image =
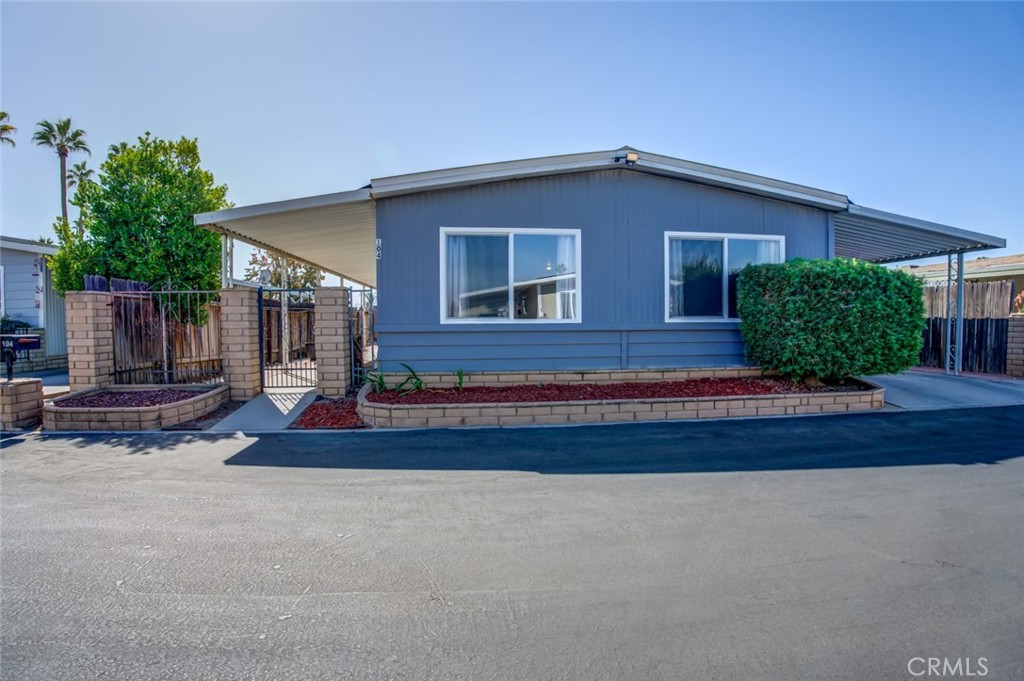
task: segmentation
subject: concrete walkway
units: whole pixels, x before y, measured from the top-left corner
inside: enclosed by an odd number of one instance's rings
[[[1024,405],[1024,381],[1001,376],[984,377],[979,375],[948,375],[943,372],[924,370],[912,370],[902,374],[867,377],[868,380],[884,388],[886,405],[903,410],[920,410],[951,409],[996,406]]]
[[[285,430],[316,396],[316,388],[305,389],[269,390],[254,398],[230,415],[210,428],[210,432],[238,432],[255,433]]]

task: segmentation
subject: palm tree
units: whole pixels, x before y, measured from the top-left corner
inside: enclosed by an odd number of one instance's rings
[[[67,158],[69,153],[83,151],[91,156],[91,152],[85,140],[85,132],[79,129],[74,129],[70,118],[56,120],[56,125],[46,120],[38,122],[37,130],[33,136],[33,140],[37,146],[47,147],[56,150],[60,160],[61,199],[62,216],[67,224]]]
[[[67,185],[68,189],[88,183],[92,182],[92,177],[95,172],[91,169],[86,167],[86,162],[83,161],[73,165],[67,174]]]
[[[11,135],[17,131],[17,128],[9,123],[9,114],[5,111],[0,111],[0,147],[4,143],[9,144],[13,149],[16,145]]]

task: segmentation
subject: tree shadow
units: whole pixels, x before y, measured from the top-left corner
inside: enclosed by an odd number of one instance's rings
[[[310,433],[259,435],[258,440],[225,461],[225,465],[315,468],[478,471],[527,471],[545,474],[629,474],[758,471],[899,466],[992,464],[1024,455],[1024,439],[1020,435],[1024,406],[925,412],[891,412],[812,417],[516,429],[449,429],[404,431]]]
[[[54,446],[70,446],[74,447],[100,443],[109,448],[121,450],[130,455],[155,455],[199,442],[208,443],[234,438],[235,433],[213,433],[201,431],[152,431],[135,433],[127,432],[54,432],[37,431],[33,432],[6,432],[0,435],[0,451],[14,448],[29,441]]]

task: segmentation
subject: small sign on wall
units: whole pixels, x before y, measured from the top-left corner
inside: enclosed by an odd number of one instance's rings
[[[381,261],[382,257],[382,241],[379,237],[376,240],[376,259]]]

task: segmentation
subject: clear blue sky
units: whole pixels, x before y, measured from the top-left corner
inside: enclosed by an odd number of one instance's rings
[[[230,187],[229,198],[240,205],[358,188],[374,177],[484,162],[631,146],[658,153],[741,170],[844,193],[863,205],[1007,237],[1010,253],[1024,250],[1024,5],[1013,3],[638,4],[586,3],[548,4],[40,4],[3,2],[1,105],[18,127],[17,149],[2,149],[2,233],[26,238],[48,233],[59,208],[56,155],[30,143],[36,121],[68,116],[88,133],[96,168],[110,145],[150,131],[160,137],[198,136],[205,166]]]

